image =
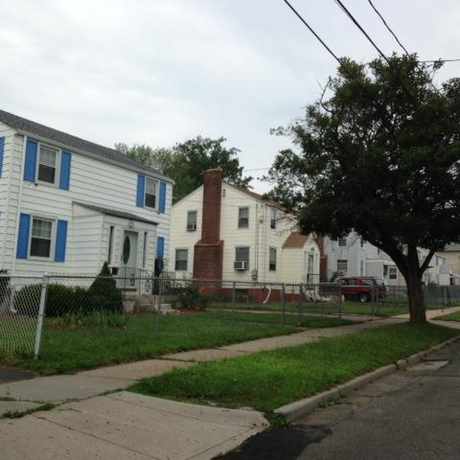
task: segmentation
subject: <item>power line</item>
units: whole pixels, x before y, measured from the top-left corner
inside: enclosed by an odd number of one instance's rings
[[[372,8],[379,17],[387,29],[391,34],[399,45],[404,51],[406,55],[410,54],[405,47],[391,28],[383,16],[375,6],[372,0],[368,0],[369,3]]]
[[[302,16],[291,4],[288,0],[283,0],[284,2],[300,20],[309,30],[323,46],[334,58],[340,65],[341,61],[338,57],[329,47],[324,41],[307,22]]]
[[[421,60],[418,62],[427,63],[434,63],[439,62],[443,63],[460,62],[460,58],[447,59],[439,58],[440,59],[426,60]]]
[[[356,19],[342,2],[341,0],[335,0],[336,2],[347,16],[348,16],[360,31],[364,34],[367,39],[373,46],[378,52],[382,58],[384,58],[387,63],[389,64],[389,60],[368,34],[365,30]]]

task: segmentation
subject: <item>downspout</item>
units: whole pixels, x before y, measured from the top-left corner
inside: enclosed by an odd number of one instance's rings
[[[23,182],[24,168],[26,147],[27,141],[27,137],[23,135],[23,149],[22,153],[19,180],[19,187],[18,206],[16,218],[14,240],[14,248],[12,256],[12,275],[15,275],[16,263],[17,243],[18,239],[17,235],[19,230],[19,219],[21,210],[23,189]],[[10,165],[11,165],[10,178],[10,182],[9,186],[11,185],[11,181],[13,168],[14,152],[14,148],[13,148]]]

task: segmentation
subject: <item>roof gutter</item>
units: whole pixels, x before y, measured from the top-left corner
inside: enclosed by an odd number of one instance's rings
[[[69,146],[53,139],[46,138],[27,131],[26,130],[18,129],[13,128],[17,133],[30,138],[35,139],[39,141],[46,142],[64,149],[68,149],[74,152],[101,162],[108,163],[121,168],[129,170],[156,178],[162,180],[171,184],[175,186],[175,181],[170,178],[158,173],[138,167],[132,165],[128,165],[118,161],[112,159],[106,158],[103,159],[98,155],[90,152],[75,148]]]

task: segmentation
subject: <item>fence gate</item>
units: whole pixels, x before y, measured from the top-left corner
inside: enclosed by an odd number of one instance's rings
[[[12,277],[5,275],[0,275],[0,356],[16,355],[21,354],[38,356],[40,346],[46,291],[46,278],[18,277]]]

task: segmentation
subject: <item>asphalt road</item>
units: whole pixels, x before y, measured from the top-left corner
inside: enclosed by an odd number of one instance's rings
[[[400,371],[365,387],[339,403],[317,411],[294,426],[287,429],[276,429],[256,435],[235,451],[221,458],[227,460],[272,460],[317,460],[402,459],[407,460],[460,459],[460,344],[455,344],[429,356],[428,360],[406,371]]]

